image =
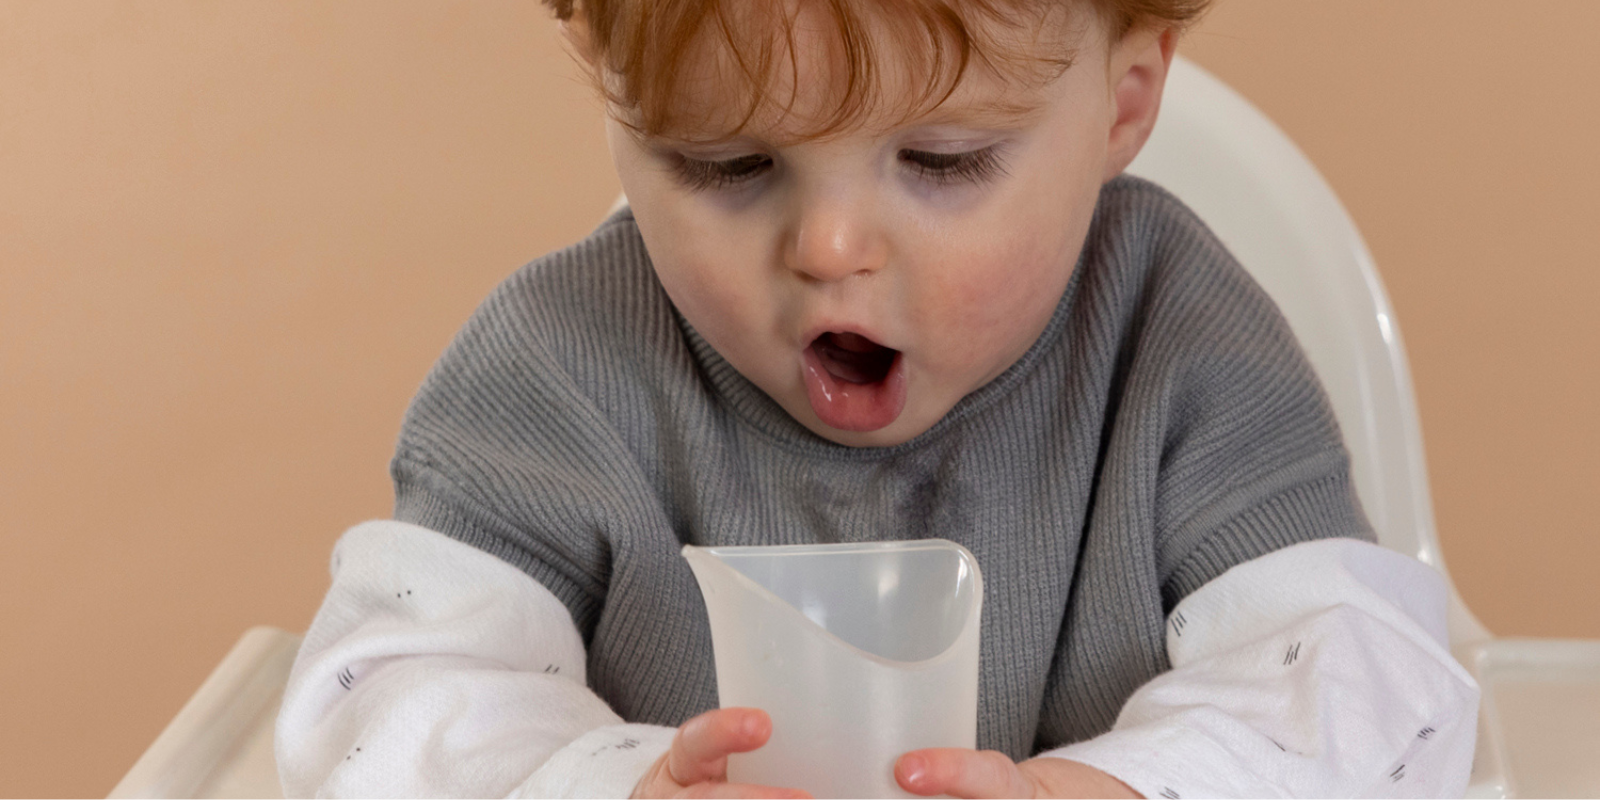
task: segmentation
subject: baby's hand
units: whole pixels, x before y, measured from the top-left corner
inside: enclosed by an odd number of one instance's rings
[[[636,798],[699,797],[710,798],[803,798],[811,796],[801,791],[748,784],[731,784],[726,782],[726,764],[728,754],[754,750],[766,743],[771,734],[771,719],[763,710],[750,708],[726,708],[706,712],[684,723],[679,729],[668,752],[656,761],[637,784],[632,796]]]
[[[1018,764],[999,752],[949,748],[914,750],[900,757],[895,766],[895,778],[906,791],[921,795],[945,794],[960,798],[1143,798],[1140,794],[1110,775],[1080,762],[1051,757],[1034,758]]]

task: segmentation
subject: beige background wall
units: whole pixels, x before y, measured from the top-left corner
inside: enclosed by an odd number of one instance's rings
[[[0,0],[0,795],[96,795],[106,793],[248,625],[303,629],[320,601],[330,544],[347,525],[388,512],[387,458],[406,400],[450,336],[486,291],[514,266],[583,235],[617,191],[601,141],[599,110],[558,48],[553,27],[532,0],[248,0]],[[1586,0],[1503,2],[1225,0],[1183,49],[1258,103],[1300,143],[1344,198],[1379,261],[1411,349],[1445,551],[1467,601],[1496,633],[1600,637],[1600,612],[1590,575],[1600,553],[1600,428],[1592,411],[1600,343],[1600,153],[1594,144],[1600,124],[1600,5]]]

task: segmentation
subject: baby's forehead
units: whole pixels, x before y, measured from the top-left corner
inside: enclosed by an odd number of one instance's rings
[[[860,131],[886,130],[913,124],[946,124],[997,127],[1016,124],[1036,112],[1042,89],[1072,65],[1091,27],[1059,10],[1072,4],[1049,4],[1055,11],[1032,10],[1003,18],[907,20],[883,15],[865,16],[848,4],[807,4],[793,17],[773,17],[756,11],[765,4],[752,3],[733,19],[697,27],[690,40],[670,54],[660,49],[652,69],[640,60],[623,61],[608,75],[613,115],[647,136],[694,141],[715,141],[758,130],[773,138],[814,139]]]

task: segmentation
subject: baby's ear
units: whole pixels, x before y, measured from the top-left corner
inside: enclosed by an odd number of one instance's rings
[[[1178,39],[1178,31],[1172,27],[1156,28],[1139,27],[1127,32],[1120,41],[1112,44],[1110,86],[1114,107],[1114,119],[1109,135],[1106,172],[1102,180],[1109,180],[1119,174],[1133,161],[1147,140],[1156,122],[1165,82]]]

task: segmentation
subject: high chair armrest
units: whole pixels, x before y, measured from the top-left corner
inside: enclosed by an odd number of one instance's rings
[[[1469,797],[1600,797],[1600,640],[1501,638],[1461,647],[1456,655],[1476,677],[1482,689],[1479,741]]]
[[[249,629],[109,795],[113,798],[150,797],[169,798],[282,797],[273,754],[273,733],[276,713],[302,637],[275,628],[260,626]]]

